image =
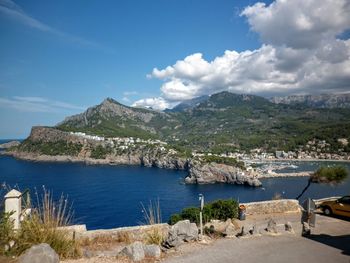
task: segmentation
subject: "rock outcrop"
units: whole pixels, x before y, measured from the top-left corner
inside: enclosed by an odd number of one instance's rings
[[[223,164],[212,163],[202,164],[198,162],[191,162],[189,165],[189,175],[185,178],[185,182],[189,184],[193,183],[202,184],[220,183],[241,184],[246,184],[252,186],[261,186],[261,182],[257,179],[257,175],[247,171],[243,171],[243,170],[237,167],[232,166]]]
[[[21,144],[20,143],[19,141],[11,141],[6,143],[0,144],[0,149],[8,149],[12,147],[15,147]]]

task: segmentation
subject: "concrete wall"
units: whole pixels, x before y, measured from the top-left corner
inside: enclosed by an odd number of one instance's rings
[[[246,214],[248,215],[261,214],[284,213],[300,212],[300,207],[298,201],[294,199],[282,199],[280,200],[275,200],[258,202],[244,203],[242,204],[246,206]]]

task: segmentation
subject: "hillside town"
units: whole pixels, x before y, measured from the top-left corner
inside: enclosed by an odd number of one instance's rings
[[[313,139],[307,142],[306,146],[300,146],[296,151],[282,151],[278,150],[274,152],[267,152],[262,148],[251,149],[249,153],[243,152],[228,152],[219,154],[215,154],[210,152],[204,152],[192,151],[192,156],[194,157],[213,156],[231,158],[244,161],[251,160],[302,160],[350,160],[350,153],[344,151],[344,149],[340,148],[337,153],[331,153],[330,150],[331,145],[324,140]],[[90,135],[83,132],[70,132],[71,135],[81,137],[85,139],[103,142],[109,146],[118,148],[122,150],[126,150],[130,148],[134,148],[138,145],[150,145],[159,146],[161,151],[171,151],[173,154],[177,152],[173,149],[166,147],[169,143],[156,139],[145,139],[130,137],[105,137],[94,135]],[[348,140],[344,138],[339,138],[338,142],[345,147],[348,145]]]

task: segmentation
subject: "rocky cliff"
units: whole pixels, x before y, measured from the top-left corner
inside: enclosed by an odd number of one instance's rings
[[[195,161],[189,163],[189,175],[185,178],[185,182],[191,184],[191,183],[204,184],[220,183],[239,184],[244,184],[257,187],[263,185],[257,178],[257,174],[252,172],[244,171],[240,168],[228,165],[215,163],[209,163],[203,164]]]
[[[253,186],[261,186],[260,181],[252,174],[244,171],[237,167],[212,162],[208,163],[198,160],[187,159],[179,155],[175,150],[158,145],[154,145],[136,144],[131,147],[121,150],[109,141],[100,141],[79,136],[53,128],[45,127],[33,127],[30,136],[20,145],[16,149],[12,148],[6,153],[21,159],[36,161],[59,161],[82,162],[90,164],[140,165],[148,167],[155,167],[167,169],[185,170],[189,172],[185,180],[186,183],[196,183],[201,184],[216,183],[245,184]]]

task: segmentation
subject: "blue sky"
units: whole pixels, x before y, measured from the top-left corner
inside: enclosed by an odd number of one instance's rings
[[[323,68],[332,63],[344,68],[349,62],[349,42],[346,33],[349,28],[348,9],[342,0],[335,4],[325,0],[335,11],[343,14],[345,19],[334,24],[324,23],[317,27],[313,20],[322,15],[311,12],[313,7],[307,4],[287,6],[280,1],[258,4],[254,1],[203,0],[97,1],[27,1],[0,0],[0,123],[0,138],[25,138],[33,125],[54,125],[66,116],[83,111],[86,107],[100,103],[105,97],[111,97],[127,105],[146,106],[161,109],[172,106],[181,101],[205,94],[210,94],[223,90],[269,96],[279,94],[325,92],[333,91],[343,92],[349,89],[344,83],[348,82],[347,71],[341,72],[323,79],[307,78],[300,79],[300,63],[307,67],[316,56]],[[295,23],[295,17],[288,20],[283,13],[291,8],[300,13],[300,7],[305,15]],[[272,26],[280,23],[269,18],[268,12],[286,23],[284,28]],[[312,41],[306,41],[303,34],[306,29]],[[262,70],[270,67],[272,60],[275,64],[267,73]],[[338,57],[338,61],[330,61],[329,57]],[[323,89],[313,90],[315,83]],[[324,33],[319,40],[320,30]],[[338,39],[341,32],[344,39]],[[305,68],[303,77],[309,71]],[[338,81],[334,84],[334,75]],[[306,62],[304,57],[311,57]],[[287,35],[286,28],[291,31]]]

